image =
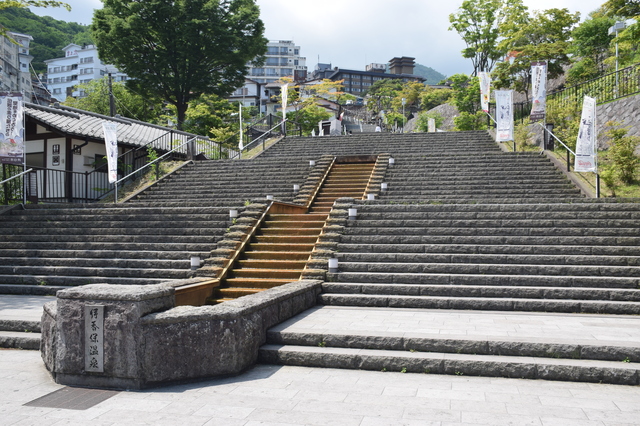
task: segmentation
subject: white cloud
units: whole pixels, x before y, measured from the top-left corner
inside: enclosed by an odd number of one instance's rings
[[[460,56],[464,45],[456,31],[448,31],[449,23],[448,16],[456,11],[463,1],[454,2],[427,0],[322,0],[257,0],[266,29],[266,37],[273,40],[294,40],[301,48],[302,55],[306,56],[309,70],[319,61],[346,68],[364,69],[368,63],[384,63],[396,56],[414,56],[417,62],[433,68],[446,75],[471,72],[471,62]],[[102,7],[101,0],[66,0],[73,7],[72,13],[59,8],[31,8],[38,15],[49,15],[66,21],[90,24],[94,9]],[[572,12],[579,11],[583,17],[600,6],[604,0],[523,0],[530,9],[567,8]]]

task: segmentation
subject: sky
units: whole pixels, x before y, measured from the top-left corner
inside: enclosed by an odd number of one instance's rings
[[[293,40],[301,49],[301,55],[305,57],[308,70],[312,71],[317,63],[330,63],[335,67],[362,70],[370,63],[386,63],[394,57],[401,56],[415,57],[417,63],[430,67],[447,76],[458,73],[472,73],[471,60],[462,58],[460,52],[465,46],[457,32],[448,30],[450,13],[456,13],[463,0],[448,1],[424,0],[322,0],[256,0],[261,9],[261,18],[265,24],[265,36],[271,40]],[[64,0],[73,7],[71,12],[58,8],[30,8],[37,15],[48,15],[64,21],[90,24],[94,10],[102,7],[101,0]],[[580,12],[582,19],[603,4],[605,0],[523,0],[530,10],[542,10],[552,8],[567,8],[571,12]]]

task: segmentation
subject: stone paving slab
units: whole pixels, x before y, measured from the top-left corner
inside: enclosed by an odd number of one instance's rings
[[[397,336],[407,338],[450,338],[474,340],[504,340],[589,345],[607,345],[640,347],[640,317],[620,315],[543,313],[431,310],[427,309],[350,307],[332,306],[317,306],[271,329],[272,331],[307,332],[313,333],[366,335],[381,336]]]
[[[239,376],[132,392],[120,392],[108,399],[85,410],[24,406],[29,402],[63,388],[53,382],[35,351],[0,350],[0,423],[4,425],[183,425],[214,426],[339,425],[369,426],[392,425],[435,425],[439,426],[486,425],[593,426],[638,425],[640,417],[640,387],[514,379],[427,375],[263,365],[258,366]]]
[[[43,312],[42,308],[45,303],[56,300],[54,296],[1,295],[0,296],[0,321],[10,320],[33,321],[40,321]]]

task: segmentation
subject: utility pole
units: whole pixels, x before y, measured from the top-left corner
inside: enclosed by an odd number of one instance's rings
[[[113,94],[112,81],[112,74],[108,72],[108,78],[109,96],[110,116],[113,117],[116,115],[116,110],[115,99]]]

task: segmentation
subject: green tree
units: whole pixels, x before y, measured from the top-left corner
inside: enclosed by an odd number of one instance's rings
[[[331,118],[332,113],[318,104],[323,99],[329,100],[340,103],[355,99],[355,96],[345,93],[344,90],[343,80],[335,81],[326,79],[316,84],[312,84],[301,86],[290,86],[294,83],[291,78],[283,78],[282,83],[286,82],[290,84],[288,92],[288,105],[294,106],[295,110],[287,113],[287,117],[298,124],[302,127],[303,134],[308,135],[317,128],[319,122]]]
[[[578,26],[572,32],[572,42],[569,51],[581,59],[568,71],[568,82],[575,83],[598,76],[604,72],[606,67],[604,61],[609,54],[609,48],[613,36],[608,34],[608,30],[615,22],[614,18],[604,16],[599,12],[591,14],[590,18],[586,20]]]
[[[549,79],[555,78],[564,73],[564,66],[570,64],[569,51],[569,46],[572,29],[579,19],[579,13],[572,14],[566,9],[550,9],[543,11],[536,11],[522,22],[506,21],[502,26],[502,34],[505,38],[498,44],[504,51],[508,52],[511,59],[497,64],[493,73],[494,83],[497,88],[511,88],[528,96],[531,77],[531,62],[538,61],[547,61],[547,70]]]
[[[458,109],[459,115],[454,119],[455,130],[477,130],[486,129],[486,116],[480,107],[480,84],[478,78],[462,74],[457,74],[450,77],[451,84],[453,91],[450,102]]]
[[[420,102],[421,110],[427,111],[436,107],[443,104],[448,103],[453,93],[451,89],[436,89],[426,86],[425,90],[420,96]]]
[[[214,94],[224,97],[243,84],[248,62],[262,57],[266,51],[267,40],[263,37],[264,26],[259,16],[259,9],[254,0],[177,0],[169,2],[164,0],[129,1],[125,0],[104,0],[104,9],[96,10],[91,27],[92,34],[100,51],[101,59],[116,66],[132,78],[129,82],[138,92],[151,94],[175,106],[178,128],[182,128],[189,102],[203,94]]]
[[[239,107],[237,103],[232,103],[215,95],[202,95],[191,102],[187,111],[184,126],[184,130],[196,134],[209,136],[218,141],[222,142],[227,139],[224,135],[232,135],[239,131],[238,115]]]
[[[615,17],[632,18],[640,15],[640,1],[636,0],[609,0],[603,4],[603,9],[605,13],[609,16]]]
[[[378,114],[382,111],[388,111],[392,109],[393,105],[393,100],[402,89],[402,81],[395,79],[384,79],[374,82],[370,87],[367,94],[368,98],[367,105],[367,109],[374,114]]]
[[[129,117],[137,120],[157,123],[162,112],[160,102],[149,100],[128,90],[123,82],[112,82],[112,89],[116,104],[116,111],[123,116]],[[64,105],[109,116],[110,112],[109,84],[107,77],[102,78],[78,85],[78,88],[84,92],[86,96],[75,98],[69,97],[65,100]]]
[[[456,30],[466,44],[466,48],[462,50],[463,57],[471,59],[473,66],[473,75],[476,76],[478,72],[483,71],[490,72],[498,60],[505,55],[504,47],[499,45],[498,41],[501,35],[500,30],[502,23],[508,19],[517,22],[517,17],[527,9],[520,0],[465,0],[456,14],[450,14],[449,19],[451,25],[449,30]]]

